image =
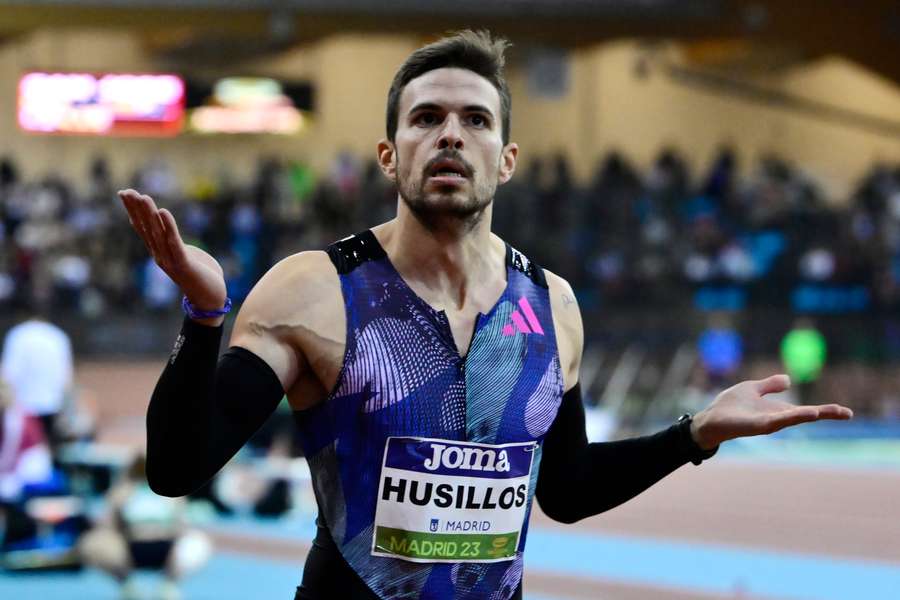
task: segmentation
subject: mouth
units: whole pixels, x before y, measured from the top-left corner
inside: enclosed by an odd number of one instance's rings
[[[428,171],[428,180],[433,183],[440,185],[460,185],[466,181],[469,176],[466,167],[461,163],[453,160],[445,159],[436,162]]]

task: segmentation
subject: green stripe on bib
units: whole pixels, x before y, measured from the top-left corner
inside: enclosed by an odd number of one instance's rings
[[[377,527],[375,537],[375,550],[382,554],[392,555],[414,560],[439,561],[488,561],[509,559],[515,555],[518,538],[518,531],[504,534],[448,534],[424,532],[416,532],[386,527]]]

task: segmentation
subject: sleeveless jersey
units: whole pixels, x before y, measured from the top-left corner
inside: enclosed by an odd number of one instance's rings
[[[326,250],[339,272],[347,322],[346,351],[336,386],[324,402],[309,410],[296,412],[321,518],[348,564],[379,597],[387,599],[508,600],[521,582],[527,525],[540,462],[541,442],[555,417],[564,391],[547,286],[542,269],[508,245],[506,251],[507,288],[487,314],[478,314],[467,356],[459,356],[445,312],[433,309],[405,283],[370,230],[335,243]],[[380,474],[387,441],[390,436],[411,436],[487,444],[535,442],[524,522],[513,558],[502,562],[419,563],[371,554]]]

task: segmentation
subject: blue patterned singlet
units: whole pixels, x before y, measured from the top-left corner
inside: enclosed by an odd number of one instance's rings
[[[373,526],[386,441],[389,436],[411,436],[493,444],[542,441],[561,403],[563,385],[548,291],[543,271],[508,245],[506,253],[507,288],[489,312],[478,316],[467,357],[459,356],[446,315],[417,296],[401,277],[370,230],[333,244],[327,251],[340,276],[347,321],[346,352],[337,385],[325,402],[310,410],[296,413],[322,519],[347,563],[380,598],[452,600],[472,599],[509,600],[521,582],[527,525],[540,461],[540,445],[534,450],[525,521],[513,559],[491,563],[420,563],[372,555]]]

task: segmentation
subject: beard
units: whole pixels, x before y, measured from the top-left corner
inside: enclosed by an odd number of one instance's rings
[[[441,223],[449,220],[462,223],[466,229],[470,229],[480,222],[485,210],[492,202],[497,186],[497,181],[479,180],[470,165],[455,153],[445,153],[430,161],[419,178],[398,178],[397,186],[400,197],[420,223],[430,230],[437,230]],[[461,189],[457,186],[443,186],[426,192],[425,187],[428,181],[430,165],[441,159],[452,159],[464,165],[468,172],[467,180],[471,184],[469,193],[463,198]],[[401,172],[398,160],[397,173]]]

